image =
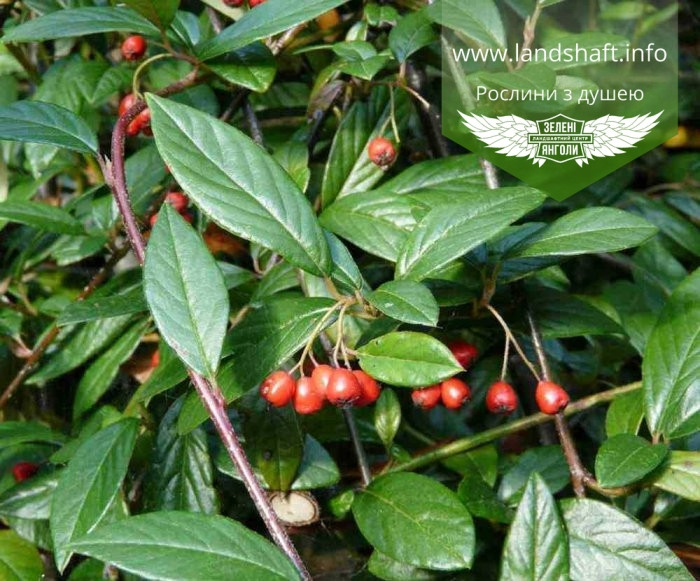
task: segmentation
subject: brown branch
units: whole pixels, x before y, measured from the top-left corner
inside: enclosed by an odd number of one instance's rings
[[[23,383],[45,352],[56,338],[59,332],[59,327],[54,323],[31,353],[18,373],[12,381],[5,389],[0,397],[0,409],[2,409],[9,401],[17,390]],[[76,298],[76,302],[82,301],[88,297],[102,284],[113,267],[125,256],[129,248],[128,244],[117,249],[109,260],[92,278]]]

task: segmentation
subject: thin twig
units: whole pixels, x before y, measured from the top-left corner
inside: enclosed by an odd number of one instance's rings
[[[51,327],[31,353],[18,373],[12,381],[5,389],[0,397],[0,410],[6,405],[16,391],[23,383],[48,348],[57,337],[60,329],[54,322]],[[129,245],[125,245],[118,249],[101,269],[92,278],[76,298],[76,302],[82,301],[91,295],[105,280],[112,268],[125,256],[129,249]]]
[[[248,98],[246,98],[243,104],[243,109],[250,131],[251,137],[256,144],[263,148],[265,147],[263,133],[259,121],[251,104]]]
[[[361,441],[359,433],[353,412],[350,407],[343,407],[342,411],[356,455],[361,476],[363,487],[367,487],[371,482],[371,472],[365,451]]]
[[[515,338],[506,322],[505,321],[494,307],[490,305],[485,305],[486,307],[498,321],[502,327],[506,336],[506,339],[512,343],[523,362],[530,370],[537,381],[540,381],[540,376],[534,366],[529,360],[518,342]]]

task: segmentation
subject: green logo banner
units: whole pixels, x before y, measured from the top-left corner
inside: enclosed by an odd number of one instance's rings
[[[674,136],[678,126],[678,58],[677,3],[665,0],[584,2],[577,0],[468,0],[438,0],[429,7],[432,17],[443,25],[442,48],[443,84],[443,134],[515,176],[559,200],[572,195]]]

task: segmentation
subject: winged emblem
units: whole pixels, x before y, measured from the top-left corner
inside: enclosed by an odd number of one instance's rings
[[[658,123],[658,119],[663,111],[654,115],[650,113],[629,118],[612,115],[607,115],[594,120],[584,121],[576,120],[561,114],[546,120],[534,121],[514,115],[490,117],[475,114],[467,115],[458,111],[463,120],[463,124],[480,140],[490,147],[498,150],[498,153],[511,157],[526,157],[541,167],[547,160],[562,163],[573,160],[581,167],[592,159],[622,154],[644,138]]]

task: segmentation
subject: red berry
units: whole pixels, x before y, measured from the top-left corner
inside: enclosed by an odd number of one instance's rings
[[[126,134],[130,137],[134,137],[138,135],[141,131],[141,126],[138,117],[132,121],[127,127]]]
[[[357,370],[353,372],[359,383],[361,388],[361,395],[355,405],[359,407],[363,407],[374,403],[379,397],[381,391],[378,382],[372,377],[363,371]]]
[[[119,104],[118,109],[118,113],[120,117],[124,115],[137,101],[136,97],[131,92],[122,98]]]
[[[459,409],[466,402],[471,398],[471,391],[468,385],[462,381],[456,378],[451,378],[441,383],[441,396],[443,404],[446,408],[453,410]]]
[[[417,389],[412,392],[412,400],[415,406],[425,410],[429,410],[435,407],[441,399],[441,385],[434,385],[421,389]]]
[[[139,35],[132,35],[123,42],[121,46],[121,52],[124,58],[129,61],[135,61],[141,59],[145,54],[147,47],[146,39]]]
[[[145,134],[153,135],[150,131],[151,114],[149,109],[147,107],[137,115],[134,120],[135,123],[138,122],[140,130]]]
[[[292,401],[295,392],[296,384],[294,380],[290,374],[282,370],[278,370],[269,375],[260,386],[259,391],[261,396],[272,405],[276,407],[283,407]]]
[[[249,5],[251,9],[265,2],[265,0],[249,0]]]
[[[239,7],[243,5],[244,4],[244,0],[223,0],[223,1],[226,6],[233,7]]]
[[[329,402],[334,405],[341,406],[350,405],[356,402],[362,395],[362,389],[356,376],[349,370],[341,368],[334,370],[327,385],[326,396]]]
[[[160,353],[158,349],[156,349],[153,353],[151,357],[151,363],[152,367],[157,367],[160,363]]]
[[[326,398],[327,388],[334,370],[330,365],[322,364],[315,367],[311,375],[316,390],[324,399]]]
[[[544,414],[554,415],[562,411],[568,404],[570,400],[569,394],[559,385],[550,381],[540,381],[536,387],[535,398],[539,408]]]
[[[297,413],[306,415],[315,413],[323,409],[324,399],[318,392],[312,378],[308,377],[303,377],[297,381],[296,388],[293,398],[293,405]]]
[[[457,340],[450,343],[448,346],[455,358],[462,367],[467,368],[478,356],[478,349],[473,345],[467,342],[459,340]]]
[[[516,393],[512,386],[506,382],[502,381],[497,381],[490,386],[486,396],[486,404],[487,408],[491,413],[509,415],[518,407],[518,398]]]
[[[186,211],[182,213],[181,214],[182,217],[187,223],[192,224],[194,221],[194,216],[191,212],[187,211]]]
[[[157,221],[159,213],[157,212],[156,212],[149,217],[149,224],[152,229],[155,225]]]
[[[184,193],[175,191],[171,191],[166,194],[165,198],[165,202],[170,204],[178,213],[182,214],[187,208],[189,201],[188,197]]]
[[[370,160],[376,165],[382,168],[387,168],[393,164],[396,158],[396,150],[393,143],[388,139],[381,137],[377,137],[371,141],[368,147],[368,152]]]
[[[39,467],[37,464],[30,462],[19,462],[12,467],[12,473],[14,478],[17,483],[21,482],[31,477],[37,472]]]

